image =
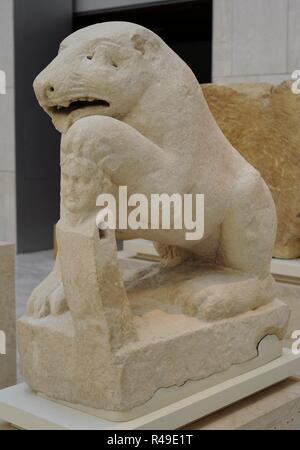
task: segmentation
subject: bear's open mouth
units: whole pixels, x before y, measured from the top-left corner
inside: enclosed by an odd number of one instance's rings
[[[90,107],[96,107],[94,106],[108,108],[111,104],[105,100],[99,99],[91,99],[87,98],[85,99],[80,99],[62,104],[53,106],[49,108],[51,113],[59,114],[63,114],[67,115],[71,113],[76,110],[83,109]]]

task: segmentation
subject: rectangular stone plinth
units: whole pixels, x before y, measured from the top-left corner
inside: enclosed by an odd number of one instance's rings
[[[280,384],[268,390],[272,392],[268,399],[264,391],[249,398],[249,396],[292,375],[300,369],[300,357],[293,355],[291,351],[284,349],[283,355],[275,360],[260,367],[243,374],[219,383],[201,392],[196,392],[192,395],[187,391],[184,400],[178,400],[177,396],[178,392],[174,391],[174,402],[167,407],[157,409],[151,414],[140,416],[134,420],[124,420],[118,423],[109,419],[102,419],[91,412],[79,410],[71,405],[63,405],[44,398],[32,392],[27,385],[23,384],[9,388],[0,392],[0,428],[2,419],[6,421],[2,429],[7,429],[7,422],[25,430],[146,430],[172,430],[193,422],[187,429],[257,429],[269,429],[284,428],[295,429],[299,423],[297,412],[299,408],[299,386],[292,386],[288,379],[284,384],[281,392]],[[218,410],[220,411],[205,419],[195,422],[200,418],[206,416]],[[221,417],[225,415],[225,420],[217,420]],[[238,403],[231,405],[241,399],[246,399]],[[228,404],[233,406],[224,409]]]
[[[277,300],[256,310],[232,318],[209,323],[179,314],[169,314],[160,310],[154,310],[133,318],[138,335],[138,341],[127,345],[112,354],[110,362],[103,360],[100,333],[98,345],[95,339],[91,342],[81,334],[80,338],[76,337],[77,325],[68,311],[59,318],[49,317],[42,319],[23,317],[18,323],[18,333],[23,373],[27,382],[34,390],[51,398],[100,409],[123,411],[142,405],[150,399],[158,389],[174,386],[180,386],[189,380],[199,380],[228,369],[234,365],[244,363],[256,357],[258,344],[265,336],[274,334],[281,340],[284,335],[289,315],[289,307]]]
[[[12,244],[0,243],[0,389],[16,384],[16,316],[15,293],[15,246]]]

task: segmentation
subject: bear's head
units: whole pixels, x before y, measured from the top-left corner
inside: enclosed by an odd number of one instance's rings
[[[107,22],[88,27],[73,33],[62,42],[57,56],[50,64],[36,79],[34,83],[34,89],[39,103],[52,119],[55,126],[61,133],[65,133],[74,122],[83,117],[94,115],[103,115],[113,117],[121,120],[130,113],[153,80],[153,59],[163,57],[158,50],[165,45],[161,39],[150,31],[138,25],[122,22]]]

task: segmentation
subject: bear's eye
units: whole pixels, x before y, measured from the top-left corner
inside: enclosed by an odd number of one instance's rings
[[[116,68],[120,67],[119,66],[119,65],[115,60],[111,60],[111,65]]]
[[[91,50],[86,57],[88,60],[93,60],[95,55],[95,50]]]

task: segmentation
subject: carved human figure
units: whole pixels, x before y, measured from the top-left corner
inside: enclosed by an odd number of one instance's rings
[[[85,230],[92,233],[96,227],[96,199],[103,189],[103,184],[105,179],[97,161],[97,152],[73,152],[68,150],[67,152],[62,152],[61,159],[61,217],[60,221],[66,226],[72,229]],[[59,259],[57,259],[53,272],[34,290],[29,300],[27,307],[27,313],[33,314],[38,317],[42,317],[51,313],[55,315],[60,314],[68,309],[63,286],[60,264]]]
[[[62,43],[58,56],[36,79],[34,86],[39,103],[51,117],[55,126],[62,134],[62,155],[71,149],[75,153],[96,154],[100,179],[104,173],[110,180],[104,191],[113,191],[119,186],[127,186],[129,195],[138,192],[149,197],[151,193],[205,194],[205,233],[200,241],[186,241],[185,236],[186,230],[152,230],[118,231],[117,236],[122,239],[145,238],[157,242],[164,263],[171,265],[183,263],[189,257],[201,262],[214,263],[250,275],[245,282],[220,284],[191,294],[184,304],[185,313],[211,320],[218,319],[259,307],[272,298],[272,279],[270,275],[270,264],[276,229],[275,206],[268,188],[257,171],[243,159],[225,138],[212,117],[197,80],[187,65],[155,34],[137,25],[119,22],[95,25],[76,32]],[[94,184],[78,173],[76,164],[70,161],[63,170],[61,215],[80,214],[88,206],[92,212],[95,198]],[[45,296],[37,289],[30,300],[28,313],[40,316],[63,311],[62,293],[58,264],[44,284],[42,291],[49,294]]]

